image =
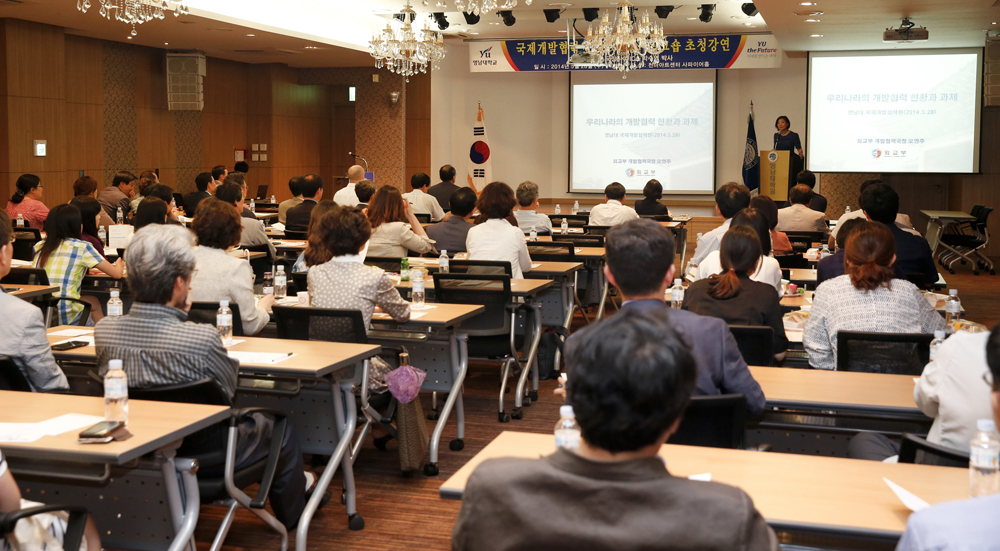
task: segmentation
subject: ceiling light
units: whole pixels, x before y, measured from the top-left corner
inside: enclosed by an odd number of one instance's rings
[[[169,45],[169,43],[167,42],[165,42],[164,45]]]
[[[253,34],[247,34],[245,36],[250,37],[254,37],[257,35]]]
[[[743,25],[746,27],[754,27],[754,24],[752,23],[744,23]]]
[[[408,1],[405,7],[398,15],[403,17],[395,17],[386,23],[386,28],[375,34],[369,42],[369,52],[375,60],[376,69],[386,68],[391,72],[405,77],[407,82],[410,76],[420,73],[426,73],[430,69],[439,69],[439,63],[445,56],[445,46],[442,34],[429,28],[426,19],[422,30],[414,30],[411,23],[416,15]],[[438,14],[433,14],[436,20]]]
[[[505,11],[497,11],[498,15],[501,17],[504,24],[509,27],[514,25],[516,23],[516,19],[513,14],[509,9]]]
[[[818,5],[814,2],[802,2],[798,4],[801,6],[811,6]]]
[[[689,18],[685,18],[689,21],[694,21],[698,19],[697,17],[687,17]]]
[[[599,16],[599,8],[583,8],[582,10],[586,21],[589,22],[596,20]]]
[[[133,37],[131,36],[127,36],[127,39],[131,40]]]
[[[450,25],[447,20],[446,15],[442,12],[433,12],[433,18],[437,25],[440,30],[446,30]]]
[[[824,36],[821,34],[813,34],[809,36],[813,38],[820,38]]]
[[[552,8],[550,9],[543,9],[543,11],[545,18],[548,23],[553,23],[560,18],[561,10],[557,8]]]
[[[132,26],[131,36],[137,36],[136,26],[150,21],[154,19],[165,19],[165,12],[172,11],[175,17],[186,15],[190,13],[186,0],[174,0],[172,8],[166,0],[159,1],[141,0],[129,0],[122,2],[116,2],[112,0],[100,0],[100,15],[111,21],[113,15],[116,20]],[[78,0],[77,5],[78,10],[86,14],[92,5],[90,0]]]
[[[820,22],[820,20],[818,19],[806,19],[805,22]]]
[[[318,49],[318,47],[312,46],[306,46],[303,48],[308,49]]]
[[[701,13],[698,18],[701,22],[707,23],[711,21],[713,16],[714,11],[716,6],[715,4],[702,4],[700,7]]]
[[[478,15],[466,12],[463,12],[463,15],[467,24],[470,25],[474,25],[480,22],[481,17]]]
[[[657,16],[662,19],[666,19],[674,9],[674,6],[670,5],[663,5],[661,6],[656,6],[654,11]]]
[[[742,4],[741,8],[744,14],[745,14],[749,17],[755,16],[759,13],[753,2],[747,3]]]
[[[798,16],[805,17],[813,17],[822,15],[825,13],[822,11],[817,11],[809,11],[793,12],[793,14]]]

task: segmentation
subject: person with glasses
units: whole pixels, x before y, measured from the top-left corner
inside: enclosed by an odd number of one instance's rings
[[[28,226],[35,228],[42,228],[49,213],[49,208],[41,201],[43,194],[43,187],[38,176],[31,174],[22,174],[16,182],[16,189],[6,208],[7,213],[14,221],[20,213]]]

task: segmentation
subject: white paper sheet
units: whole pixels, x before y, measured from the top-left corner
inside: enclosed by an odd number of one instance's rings
[[[245,340],[235,339],[234,339],[231,344],[227,345],[223,345],[227,348],[234,346],[241,343],[246,342]]]
[[[65,330],[55,331],[47,334],[54,336],[61,336],[72,337],[91,334],[93,333],[93,329],[63,329]]]
[[[692,475],[687,478],[690,480],[710,482],[712,478],[711,473],[704,473]]]
[[[36,423],[0,423],[0,442],[15,442],[28,443],[33,442],[46,435],[39,430]]]
[[[541,266],[541,264],[539,263],[532,263],[531,266],[532,269],[535,269]]]
[[[95,346],[94,337],[91,333],[90,335],[83,335],[59,341],[53,344],[61,344],[70,342],[75,341],[80,341],[87,342],[89,346]]]
[[[928,503],[900,486],[885,478],[883,478],[884,481],[903,503],[908,508],[913,512],[917,512],[930,506]]]
[[[74,413],[70,413],[34,424],[44,435],[54,436],[68,432],[85,428],[105,420],[103,416],[90,415]]]
[[[14,267],[30,267],[32,263],[33,262],[22,260],[16,259],[12,259],[11,262],[11,266]]]
[[[127,224],[116,224],[108,227],[108,248],[115,250],[119,248],[125,248],[129,237],[134,233],[134,227]]]
[[[241,365],[246,364],[265,364],[272,365],[278,363],[296,355],[293,353],[271,353],[257,352],[235,351],[227,351],[229,357],[238,360]]]

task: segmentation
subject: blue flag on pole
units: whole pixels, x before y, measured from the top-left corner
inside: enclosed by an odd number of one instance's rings
[[[760,183],[759,167],[760,159],[754,124],[753,104],[751,103],[748,118],[748,128],[744,159],[742,172],[743,182],[750,190],[752,195],[756,195],[759,193]]]

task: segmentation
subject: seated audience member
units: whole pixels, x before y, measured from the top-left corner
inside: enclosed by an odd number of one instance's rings
[[[204,172],[197,175],[195,180],[197,191],[191,193],[184,197],[184,209],[187,217],[193,218],[201,201],[213,196],[217,187],[217,183],[210,173]]]
[[[376,307],[380,308],[398,322],[407,322],[410,315],[410,304],[402,299],[392,282],[381,268],[365,265],[361,256],[371,237],[371,226],[369,221],[357,207],[337,207],[324,213],[314,222],[309,238],[309,246],[305,254],[306,263],[310,268],[308,274],[308,288],[311,307],[360,310],[365,320],[366,328],[370,328],[372,315]]]
[[[514,214],[520,228],[524,234],[529,234],[532,229],[538,232],[547,232],[551,234],[553,228],[551,220],[546,214],[537,213],[539,192],[537,184],[529,181],[520,183],[515,193],[519,208]]]
[[[303,177],[299,185],[299,189],[303,198],[302,203],[296,206],[289,208],[286,214],[285,228],[290,231],[305,232],[308,228],[311,211],[322,198],[323,190],[323,182],[321,176],[314,174],[308,174]]]
[[[751,197],[749,189],[744,185],[733,182],[729,182],[718,189],[715,194],[716,208],[716,214],[725,219],[721,225],[706,233],[698,240],[695,254],[691,259],[697,266],[712,252],[718,250],[721,239],[730,226],[732,217],[749,205]]]
[[[249,172],[249,164],[245,161],[239,161],[234,164],[234,172],[237,172],[245,174]]]
[[[734,224],[723,237],[720,250],[721,272],[695,282],[687,289],[684,298],[683,308],[700,315],[720,318],[731,325],[770,326],[773,330],[773,354],[778,361],[782,360],[789,345],[785,334],[779,298],[768,284],[752,280],[749,274],[756,270],[762,259],[759,237],[754,230],[748,227]]]
[[[614,226],[640,217],[635,210],[624,205],[626,193],[625,187],[619,183],[614,182],[605,187],[605,193],[606,203],[594,206],[590,214],[589,225],[594,226]]]
[[[376,191],[376,188],[373,181],[368,179],[363,179],[357,183],[355,187],[355,193],[359,200],[357,207],[363,210],[367,210],[369,201]]]
[[[50,209],[41,201],[43,194],[43,187],[38,176],[31,174],[21,174],[16,183],[16,189],[6,208],[6,213],[14,220],[21,214],[26,226],[42,229]]]
[[[228,175],[229,171],[225,165],[217,165],[211,169],[211,174],[213,179],[215,183],[215,187],[220,186]],[[194,214],[192,212],[192,217]]]
[[[214,326],[186,321],[192,298],[190,294],[192,275],[196,267],[193,234],[185,228],[165,225],[150,225],[137,232],[128,250],[128,282],[134,299],[129,313],[119,318],[106,318],[96,325],[94,336],[98,368],[102,376],[106,373],[110,359],[121,359],[130,387],[145,388],[171,385],[211,378],[231,397],[235,395],[239,362],[228,355]],[[305,505],[306,484],[299,442],[289,423],[279,455],[277,469],[269,499],[276,518],[289,529],[295,526]],[[257,412],[239,427],[235,469],[254,463],[267,455],[274,420]]]
[[[135,192],[130,202],[130,208],[132,212],[136,211],[140,202],[147,196],[146,192],[149,187],[157,183],[158,183],[154,178],[147,175],[140,176],[135,185]]]
[[[810,188],[803,184],[798,184],[791,189],[788,194],[790,206],[778,210],[778,221],[775,229],[784,232],[822,232],[825,238],[827,227],[824,213],[809,208],[814,194]]]
[[[156,183],[147,188],[147,197],[153,197],[162,200],[167,206],[167,211],[166,224],[180,225],[178,218],[181,211],[174,206],[173,188],[164,184]]]
[[[770,231],[771,249],[773,255],[781,255],[791,253],[793,249],[791,244],[786,234],[775,229],[778,221],[778,209],[776,204],[769,196],[758,195],[751,198],[749,207],[755,209],[767,220]]]
[[[197,237],[198,245],[194,252],[195,268],[191,283],[191,300],[201,302],[218,302],[223,299],[239,306],[244,335],[258,334],[270,320],[269,313],[274,301],[273,294],[265,295],[256,303],[254,293],[254,275],[249,262],[244,259],[231,256],[226,252],[239,245],[242,227],[240,214],[231,205],[214,198],[209,198],[202,202],[192,222],[191,228]]]
[[[817,265],[817,285],[822,284],[823,282],[845,274],[845,269],[844,262],[845,252],[844,248],[846,243],[847,238],[852,230],[857,226],[866,220],[855,217],[844,222],[844,227],[840,229],[836,239],[837,251],[833,254],[819,261]]]
[[[117,211],[120,207],[123,213],[123,217],[128,218],[131,212],[131,199],[134,194],[134,186],[138,178],[130,172],[126,171],[118,171],[113,178],[112,185],[101,190],[96,197],[110,218],[117,221]]]
[[[802,170],[796,177],[797,185],[807,185],[813,192],[813,197],[809,204],[811,209],[825,214],[828,202],[825,197],[815,192],[816,176],[812,171],[806,170]]]
[[[876,184],[866,188],[859,199],[862,209],[869,220],[883,224],[890,230],[894,238],[897,274],[905,277],[909,274],[923,274],[927,285],[933,285],[938,279],[938,274],[928,242],[924,237],[912,234],[899,228],[894,222],[899,209],[899,196],[890,186],[883,184]]]
[[[524,235],[518,227],[509,223],[506,219],[516,203],[513,191],[504,182],[492,182],[484,188],[477,201],[477,208],[486,221],[469,229],[465,245],[471,260],[500,261],[510,262],[512,269],[512,279],[523,279],[523,274],[531,270],[531,262]]]
[[[770,285],[777,293],[781,294],[781,269],[776,259],[769,254],[771,245],[770,238],[769,224],[762,214],[751,208],[745,208],[732,218],[730,229],[737,226],[744,226],[749,228],[757,234],[762,250],[762,254],[759,262],[755,267],[750,276],[752,280]],[[719,249],[709,254],[698,266],[695,270],[695,281],[713,276],[724,272]]]
[[[123,263],[120,258],[113,264],[109,262],[89,243],[81,239],[82,219],[80,210],[75,206],[68,204],[61,204],[53,208],[45,224],[46,237],[44,241],[37,243],[33,267],[45,269],[50,284],[61,288],[53,297],[66,297],[85,301],[91,303],[91,318],[95,323],[103,317],[101,306],[97,299],[91,296],[81,297],[80,292],[82,281],[89,269],[96,268],[115,279],[121,279]],[[65,325],[76,323],[83,311],[83,306],[69,301],[59,301],[58,306],[58,324]]]
[[[333,200],[322,200],[311,210],[310,220],[307,232],[307,236],[312,233],[318,219],[325,213],[338,207],[338,206]],[[306,273],[310,270],[305,258],[305,254],[308,249],[308,240],[307,240],[305,249],[300,253],[292,267],[292,272],[299,273]]]
[[[91,176],[81,176],[73,183],[73,189],[74,197],[88,196],[96,199],[98,184]],[[103,226],[106,228],[116,223],[104,210],[102,204],[100,219],[98,223],[98,227]]]
[[[865,219],[864,211],[859,208],[849,212],[846,212],[838,218],[838,223],[832,229],[828,244],[832,251],[835,246],[835,240],[840,229],[847,220],[854,218]],[[898,227],[904,231],[920,236],[920,233],[915,230],[908,215],[901,213],[897,213],[894,223]],[[876,184],[883,184],[884,182],[879,179],[870,179],[862,183],[859,189],[859,196],[869,187]]]
[[[5,313],[0,319],[0,355],[10,358],[27,379],[33,391],[40,392],[69,388],[66,377],[55,361],[47,338],[42,310],[34,304],[9,294],[0,286],[0,312]],[[12,266],[13,244],[13,231],[9,216],[0,210],[0,274],[0,279],[7,276]]]
[[[352,165],[347,171],[347,175],[349,182],[346,186],[335,193],[333,199],[339,206],[356,206],[360,202],[355,190],[356,186],[361,180],[365,178],[365,169],[359,165]]]
[[[437,199],[425,192],[425,190],[430,184],[430,177],[424,173],[418,173],[411,176],[411,183],[412,191],[401,196],[410,203],[411,209],[416,214],[426,214],[430,215],[432,221],[440,221],[444,216],[444,212]]]
[[[657,179],[652,179],[648,181],[643,190],[644,199],[640,200],[635,203],[635,210],[638,215],[671,216],[667,206],[659,202],[663,194],[662,184]]]
[[[434,249],[424,229],[415,216],[409,202],[402,198],[400,191],[395,187],[387,185],[380,188],[372,198],[367,214],[372,229],[368,257],[399,258],[407,256],[407,251],[411,250],[421,254]]]
[[[159,198],[150,196],[146,198],[141,202],[132,219],[132,224],[135,231],[151,224],[165,224],[167,220],[168,216],[169,205]]]
[[[907,281],[893,278],[894,246],[893,235],[885,225],[877,223],[862,223],[851,230],[845,245],[845,275],[828,280],[817,288],[803,335],[804,348],[809,354],[809,365],[819,369],[837,369],[837,334],[840,330],[897,333],[931,333],[945,326],[944,319],[929,304],[917,288]]]
[[[98,253],[106,260],[105,247],[99,236],[98,224],[103,210],[99,202],[95,199],[89,196],[77,196],[72,199],[69,204],[76,206],[81,212],[82,225],[81,240],[85,241],[91,244]]]
[[[609,230],[606,237],[606,274],[610,282],[618,288],[623,302],[619,316],[640,312],[651,312],[666,318],[679,333],[690,342],[693,356],[698,366],[698,376],[694,394],[699,395],[712,395],[742,393],[747,396],[747,414],[755,418],[764,408],[765,398],[760,386],[753,378],[726,323],[722,319],[699,315],[689,311],[671,309],[664,300],[668,288],[672,285],[674,274],[674,238],[670,230],[651,220],[642,219],[626,223]],[[575,332],[568,341],[580,338]]]
[[[566,347],[566,364],[570,374],[567,393],[583,435],[575,452],[560,449],[540,459],[518,458],[489,459],[478,466],[468,480],[452,537],[453,551],[491,550],[502,551],[537,548],[571,549],[778,550],[777,537],[742,489],[715,482],[696,482],[672,475],[659,453],[665,441],[677,430],[694,389],[699,370],[684,338],[663,315],[637,312],[616,316],[578,331]]]
[[[950,549],[975,550],[995,549],[1000,538],[1000,526],[995,522],[997,510],[1000,510],[1000,493],[995,495],[937,504],[910,515],[905,531],[897,546],[897,551],[934,551]],[[1000,324],[989,333],[985,354],[989,368],[988,373],[992,383],[988,388],[992,415],[979,415],[984,419],[991,418],[1000,426]],[[980,369],[976,381],[968,380],[969,389],[983,390],[983,373]],[[962,444],[962,449],[969,449],[969,439]],[[956,337],[959,333],[949,338],[945,345]],[[973,420],[971,427],[976,427]]]
[[[293,197],[280,203],[278,209],[278,222],[282,224],[286,224],[287,211],[294,207],[301,205],[304,201],[302,194],[302,186],[304,178],[301,176],[294,176],[288,181],[288,186]]]
[[[246,179],[246,174],[234,171],[227,174],[225,177],[224,183],[234,183],[240,186],[244,205],[241,212],[241,217],[253,220],[258,220],[255,214],[249,209],[247,197],[248,197],[248,185]]]
[[[474,212],[478,198],[472,188],[464,187],[456,190],[452,195],[449,201],[451,208],[450,214],[439,223],[430,225],[425,228],[428,237],[436,242],[435,246],[438,250],[447,251],[451,256],[455,253],[466,252],[466,243],[468,234],[473,225],[470,221]]]
[[[240,246],[250,246],[267,244],[273,259],[275,255],[275,248],[266,235],[263,224],[259,220],[246,218],[241,216],[241,221],[242,229],[241,233]],[[244,206],[242,189],[235,182],[227,181],[216,189],[216,198],[235,207],[241,213]]]
[[[457,173],[454,167],[450,165],[444,165],[439,170],[439,177],[441,181],[428,189],[428,194],[436,198],[442,209],[446,212],[451,210],[449,202],[452,194],[461,188],[455,182]]]

